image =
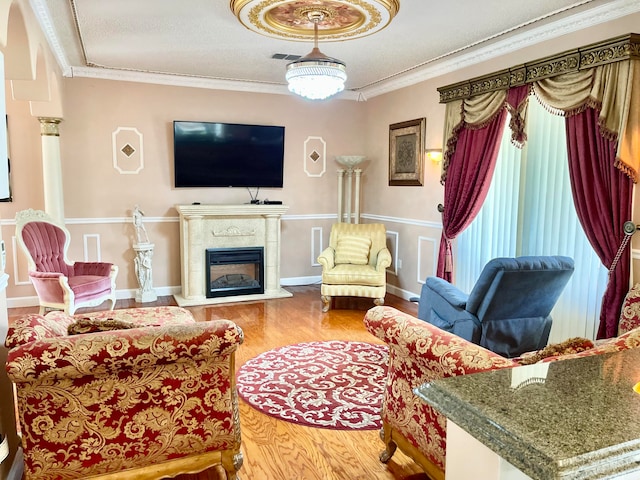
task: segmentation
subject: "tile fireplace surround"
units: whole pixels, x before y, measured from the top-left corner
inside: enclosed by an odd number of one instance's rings
[[[293,295],[280,287],[280,225],[281,217],[289,207],[282,205],[267,205],[246,204],[242,205],[175,205],[179,214],[180,226],[181,282],[182,290],[181,295],[174,295],[179,306],[188,306],[289,297]],[[206,263],[205,252],[207,248],[238,248],[241,247],[264,247],[264,293],[210,298],[206,298]]]

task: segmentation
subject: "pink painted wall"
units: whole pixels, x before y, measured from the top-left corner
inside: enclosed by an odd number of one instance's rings
[[[397,244],[398,260],[388,278],[391,292],[407,296],[419,293],[423,277],[433,274],[435,253],[440,237],[440,216],[435,207],[443,201],[439,165],[426,160],[424,186],[388,186],[388,132],[390,123],[426,117],[426,148],[441,148],[445,106],[440,103],[436,88],[633,31],[640,25],[640,13],[613,21],[474,65],[362,102],[339,100],[311,103],[292,96],[236,92],[81,78],[59,78],[64,119],[60,127],[60,147],[62,156],[65,216],[73,237],[71,257],[80,258],[86,253],[119,264],[118,288],[123,296],[138,288],[133,269],[131,210],[136,203],[145,211],[147,230],[156,247],[154,258],[154,288],[167,292],[179,287],[179,247],[177,214],[173,206],[179,203],[248,203],[250,194],[244,189],[173,189],[172,120],[194,120],[285,125],[286,131],[284,189],[262,190],[259,197],[282,201],[291,207],[282,222],[282,256],[281,277],[295,284],[316,281],[321,272],[315,260],[326,241],[337,210],[336,154],[366,154],[368,161],[364,164],[362,202],[363,222],[384,222]],[[12,273],[7,292],[10,305],[33,301],[34,291],[26,281],[26,266],[11,245],[14,213],[25,208],[43,208],[43,178],[38,119],[33,116],[28,103],[7,98],[14,202],[0,205],[3,238],[7,239],[8,271]],[[120,127],[136,128],[144,140],[144,168],[136,175],[123,175],[113,167],[112,133]],[[308,177],[304,171],[304,141],[310,136],[323,137],[327,146],[326,171],[322,177]]]

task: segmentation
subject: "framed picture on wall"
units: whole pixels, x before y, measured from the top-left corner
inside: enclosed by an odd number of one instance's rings
[[[422,118],[393,124],[389,126],[389,186],[395,186],[402,185],[419,186],[423,185],[423,179],[425,144],[425,138],[426,118]]]

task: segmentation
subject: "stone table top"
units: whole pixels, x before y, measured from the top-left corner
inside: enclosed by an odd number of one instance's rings
[[[608,479],[632,472],[639,472],[632,478],[640,478],[640,394],[634,392],[633,386],[640,381],[640,348],[619,352],[454,377],[432,381],[417,388],[415,392],[424,401],[438,410],[467,432],[510,463],[535,480],[569,479],[576,480]]]

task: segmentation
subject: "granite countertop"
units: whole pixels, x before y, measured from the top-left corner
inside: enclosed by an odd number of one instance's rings
[[[535,480],[569,479],[573,480],[614,478],[618,475],[636,472],[640,479],[640,394],[634,392],[633,386],[640,381],[640,348],[620,352],[493,371],[435,380],[416,388],[416,394],[482,443]]]

